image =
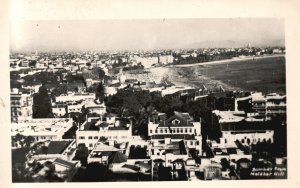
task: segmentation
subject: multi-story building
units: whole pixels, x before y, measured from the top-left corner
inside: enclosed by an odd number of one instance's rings
[[[272,126],[271,121],[268,121],[263,118],[256,118],[260,114],[256,113],[249,113],[247,114],[243,111],[224,111],[214,110],[212,113],[212,125],[219,128],[222,134],[220,141],[226,143],[230,144],[234,144],[235,141],[239,141],[243,144],[250,145],[250,144],[264,141],[268,141],[273,142],[274,131]]]
[[[19,123],[31,120],[33,111],[32,112],[33,98],[30,94],[23,93],[18,91],[15,87],[11,93],[11,122],[18,123]]]
[[[89,118],[80,126],[76,133],[76,136],[77,144],[83,143],[87,146],[89,150],[93,149],[100,139],[102,137],[106,139],[108,139],[108,141],[112,140],[120,142],[126,142],[131,140],[132,138],[132,125],[131,120],[114,116],[114,117],[103,115],[102,116]]]
[[[60,104],[58,104],[52,105],[52,111],[53,115],[57,117],[61,117],[65,115],[67,113],[66,109],[66,105],[62,103]]]
[[[276,116],[282,116],[286,114],[286,97],[285,95],[281,95],[274,93],[265,95],[265,96],[261,93],[253,93],[252,96],[252,106],[253,110],[257,111],[261,116],[268,118]]]
[[[273,93],[274,94],[270,94],[266,95],[266,116],[268,117],[277,116],[281,116],[286,115],[286,96],[284,95],[280,95]]]
[[[251,94],[252,98],[252,109],[256,111],[261,116],[265,117],[266,115],[266,100],[262,93],[261,92],[257,93],[259,92],[255,93],[253,93]]]
[[[202,145],[201,126],[201,122],[195,122],[191,116],[187,113],[181,113],[175,111],[173,116],[167,119],[164,114],[160,114],[156,117],[154,121],[149,121],[148,126],[148,134],[151,138],[151,142],[156,143],[161,141],[165,141],[165,139],[170,139],[177,142],[182,141],[187,149],[195,149],[200,155],[202,152]]]
[[[67,113],[76,112],[80,113],[82,110],[83,105],[84,107],[84,103],[81,101],[76,101],[72,102],[69,102],[66,104],[67,108]]]
[[[89,101],[91,102],[87,102],[84,106],[88,111],[90,113],[95,113],[101,115],[105,114],[106,112],[106,107],[104,103],[96,103],[93,101]]]

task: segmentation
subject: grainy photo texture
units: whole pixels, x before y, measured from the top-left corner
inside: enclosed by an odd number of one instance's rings
[[[19,21],[12,24],[10,31],[10,78],[12,182],[104,182],[127,181],[197,181],[220,180],[269,179],[287,179],[287,141],[285,35],[284,20],[273,18],[204,18],[198,19],[101,20],[43,21]]]

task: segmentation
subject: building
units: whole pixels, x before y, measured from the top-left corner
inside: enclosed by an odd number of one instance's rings
[[[59,96],[55,97],[55,101],[58,102],[69,102],[80,101],[90,99],[95,99],[96,97],[95,93],[80,93],[68,92],[68,94],[63,94]]]
[[[106,113],[106,107],[104,103],[97,103],[93,101],[91,101],[87,102],[84,106],[88,111],[88,112],[93,114],[94,113],[100,115],[102,115]]]
[[[260,116],[264,117],[269,118],[276,116],[285,116],[286,114],[286,95],[281,95],[274,93],[264,95],[260,92],[256,92],[258,93],[252,93],[252,109],[258,112]]]
[[[88,163],[95,162],[106,163],[107,165],[108,161],[110,155],[111,156],[113,152],[119,151],[120,152],[124,154],[126,152],[128,145],[128,143],[127,142],[119,143],[116,142],[112,140],[106,143],[100,142],[97,143],[89,155],[87,161],[88,159]]]
[[[286,114],[286,97],[285,95],[281,95],[274,93],[266,95],[266,116],[268,117],[281,116],[285,116]]]
[[[29,94],[23,93],[18,91],[18,89],[14,88],[10,95],[11,103],[11,122],[16,123],[20,123],[28,121],[32,119],[32,113],[33,113],[32,109],[33,101],[33,97]]]
[[[212,113],[212,126],[218,127],[222,134],[220,141],[226,143],[230,144],[234,144],[235,141],[239,141],[243,144],[248,145],[255,143],[264,141],[268,141],[273,142],[274,131],[272,126],[271,121],[268,121],[263,118],[256,118],[260,115],[257,113],[246,113],[242,111],[224,111],[214,110]]]
[[[211,157],[211,161],[219,163],[221,163],[222,160],[225,159],[229,162],[236,162],[240,160],[241,159],[248,159],[250,162],[252,159],[252,154],[238,141],[236,141],[232,143],[226,143],[224,142],[218,143],[215,141],[207,141],[208,146],[211,151],[212,156]]]
[[[202,145],[201,126],[201,122],[195,122],[191,116],[187,113],[181,113],[175,111],[173,116],[167,119],[166,118],[165,114],[159,114],[155,117],[154,121],[149,121],[148,126],[148,134],[151,138],[151,140],[155,145],[155,142],[165,141],[165,139],[171,139],[171,141],[183,141],[185,146],[188,150],[195,149],[200,155],[202,152]]]
[[[98,142],[99,141],[101,137],[106,139],[120,142],[126,142],[131,140],[132,138],[132,125],[131,120],[114,116],[112,117],[108,115],[103,115],[99,117],[94,117],[88,118],[88,120],[83,123],[78,130],[77,129],[76,136],[77,144],[83,143],[87,146],[89,150],[92,150]]]
[[[21,123],[12,123],[11,133],[12,137],[19,133],[20,134],[26,136],[32,136],[35,140],[35,142],[40,142],[50,140],[61,140],[63,136],[73,125],[73,120],[70,118],[43,118],[39,119],[34,119]]]
[[[66,109],[66,105],[64,104],[54,104],[56,105],[52,105],[52,112],[55,117],[61,117],[63,116],[67,113]]]
[[[73,113],[71,112],[77,113],[75,112],[79,113],[82,112],[82,107],[84,106],[84,102],[80,101],[75,101],[73,102],[69,102],[66,104],[67,108],[67,113]]]
[[[75,139],[71,140],[64,139],[64,140],[45,142],[44,141],[43,145],[46,149],[44,153],[39,153],[38,149],[35,153],[31,152],[29,154],[27,157],[29,163],[40,160],[58,159],[69,160],[71,161],[75,156],[76,150],[76,141]]]

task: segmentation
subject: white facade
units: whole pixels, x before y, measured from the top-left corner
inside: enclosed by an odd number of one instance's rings
[[[53,106],[52,107],[52,111],[53,115],[58,116],[56,117],[61,117],[65,115],[66,113],[66,106],[64,105],[55,105]]]
[[[89,118],[87,122],[86,120],[80,127],[78,131],[77,129],[76,136],[77,144],[83,143],[87,146],[89,150],[93,149],[101,137],[104,137],[109,140],[112,140],[120,142],[127,142],[131,140],[132,138],[132,127],[131,123],[127,123],[126,125],[122,126],[121,126],[119,121],[116,117],[114,122],[104,121],[100,119],[96,118]],[[93,124],[91,123],[95,122],[96,129],[90,129],[88,124]],[[101,125],[102,123],[106,124],[102,127]]]
[[[272,130],[266,130],[264,131],[247,131],[241,132],[237,134],[231,131],[222,131],[222,136],[227,143],[233,143],[237,140],[241,142],[242,144],[247,145],[255,144],[258,142],[267,141],[271,141],[269,142],[273,143],[274,131]]]
[[[67,102],[71,101],[71,102],[84,100],[91,99],[95,99],[96,97],[95,93],[67,93],[69,94],[65,94],[58,96],[55,98],[56,102]]]
[[[248,116],[242,111],[225,111],[213,110],[213,125],[220,126],[220,130],[222,134],[221,140],[225,143],[232,144],[237,140],[241,142],[241,143],[245,145],[249,145],[254,144],[258,142],[267,141],[273,142],[274,131],[273,131],[271,126],[270,121],[266,121],[263,117],[259,119],[254,117]]]
[[[74,102],[72,103],[67,103],[67,113],[68,113],[75,112],[73,113],[79,112],[79,114],[82,110],[83,105],[84,107],[84,103]]]
[[[31,120],[33,111],[32,109],[33,101],[33,97],[29,94],[25,94],[19,93],[17,89],[14,89],[10,96],[11,100],[11,121],[15,123],[20,123]]]

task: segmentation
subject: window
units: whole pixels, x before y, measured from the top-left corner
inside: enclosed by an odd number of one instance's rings
[[[89,147],[93,147],[93,143],[92,145],[90,142]]]
[[[152,130],[150,130],[150,133],[152,133]]]
[[[155,133],[157,133],[157,130],[155,130]]]
[[[187,127],[185,130],[185,133],[189,132],[188,131]]]
[[[180,122],[180,121],[176,119],[172,121],[172,124],[178,125]]]
[[[160,133],[163,133],[163,130],[161,128]]]
[[[98,139],[98,136],[94,136],[94,139]]]
[[[199,141],[196,141],[196,145],[198,146],[199,145]]]
[[[93,139],[93,137],[91,136],[89,136],[88,139]]]
[[[180,129],[180,132],[183,133],[183,129]]]
[[[85,139],[85,137],[84,136],[80,136],[79,139]]]
[[[168,129],[165,129],[165,133],[169,132],[168,131]]]
[[[192,133],[192,129],[190,127],[189,132]]]

